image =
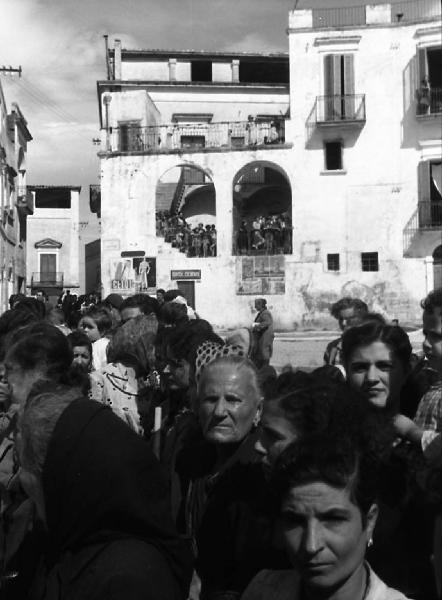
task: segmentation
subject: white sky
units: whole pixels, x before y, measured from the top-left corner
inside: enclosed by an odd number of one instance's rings
[[[287,51],[286,30],[289,12],[294,6],[295,0],[0,0],[1,27],[0,42],[0,65],[22,66],[23,77],[0,75],[7,103],[17,102],[23,112],[34,140],[28,146],[28,183],[48,185],[81,185],[83,205],[88,205],[89,183],[99,183],[99,165],[92,139],[99,136],[96,81],[105,78],[105,60],[103,34],[109,34],[110,45],[115,37],[119,37],[127,48],[161,48],[232,51]],[[318,5],[326,6],[364,4],[362,0],[299,0],[298,7]]]

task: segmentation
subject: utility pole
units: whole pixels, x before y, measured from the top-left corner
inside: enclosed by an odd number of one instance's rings
[[[17,68],[13,68],[12,66],[6,67],[3,65],[4,66],[0,67],[0,73],[10,73],[10,74],[14,73],[18,73],[19,75],[19,77],[21,77],[22,71],[22,67],[20,66]]]

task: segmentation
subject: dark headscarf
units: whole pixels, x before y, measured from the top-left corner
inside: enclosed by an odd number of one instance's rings
[[[128,366],[134,367],[138,377],[144,375],[149,371],[153,361],[153,348],[158,327],[158,321],[154,315],[146,315],[142,314],[128,321],[117,328],[107,348],[107,356],[109,362],[120,362]]]
[[[187,593],[191,568],[189,553],[177,536],[170,513],[168,499],[168,487],[158,462],[147,443],[135,433],[107,407],[94,401],[79,399],[71,403],[60,416],[50,442],[42,476],[49,536],[49,553],[54,564],[66,551],[75,552],[86,546],[131,538],[142,540],[154,546],[163,554],[182,589],[183,597]]]

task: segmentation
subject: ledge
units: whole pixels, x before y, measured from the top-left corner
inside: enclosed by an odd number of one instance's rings
[[[347,174],[347,170],[346,169],[343,169],[339,170],[324,170],[320,171],[320,175],[322,176],[339,175],[345,175]]]
[[[273,144],[253,146],[247,146],[238,148],[226,147],[201,148],[195,149],[166,149],[160,150],[158,149],[150,151],[146,150],[138,151],[101,151],[97,153],[99,158],[107,158],[121,156],[137,156],[174,155],[202,154],[217,153],[248,152],[254,152],[259,150],[268,151],[278,149],[289,149],[293,147],[293,143],[284,143],[282,144]]]

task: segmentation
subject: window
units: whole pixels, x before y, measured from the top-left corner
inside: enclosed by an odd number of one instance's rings
[[[275,60],[273,61],[245,60],[240,60],[239,69],[239,81],[245,83],[281,83],[279,84],[289,83],[289,64],[288,60],[280,61]]]
[[[189,149],[194,148],[205,148],[205,136],[191,135],[181,135],[181,148]]]
[[[325,170],[343,170],[342,153],[342,143],[339,141],[335,141],[333,142],[326,142],[324,146],[325,154]]]
[[[39,257],[40,269],[40,283],[45,284],[55,283],[56,279],[57,261],[57,255],[54,253],[41,253]]]
[[[44,188],[35,190],[35,208],[64,209],[71,209],[71,191],[67,188]]]
[[[355,119],[354,86],[354,57],[349,53],[344,55],[326,55],[324,58],[324,82],[325,112],[326,120],[336,120]]]
[[[422,48],[418,50],[418,66],[417,115],[437,114],[442,112],[442,50],[439,48]]]
[[[196,61],[191,63],[191,81],[196,82],[212,82],[212,65],[211,61]]]
[[[327,270],[332,271],[339,271],[340,269],[340,255],[337,253],[333,253],[331,254],[327,254]]]
[[[361,254],[361,261],[362,271],[379,271],[379,267],[378,254],[377,252],[366,252]]]
[[[119,122],[120,138],[120,151],[132,151],[143,150],[143,145],[142,130],[138,121],[133,122]]]
[[[442,224],[442,161],[421,161],[418,166],[418,187],[419,209],[419,227],[440,227]]]

